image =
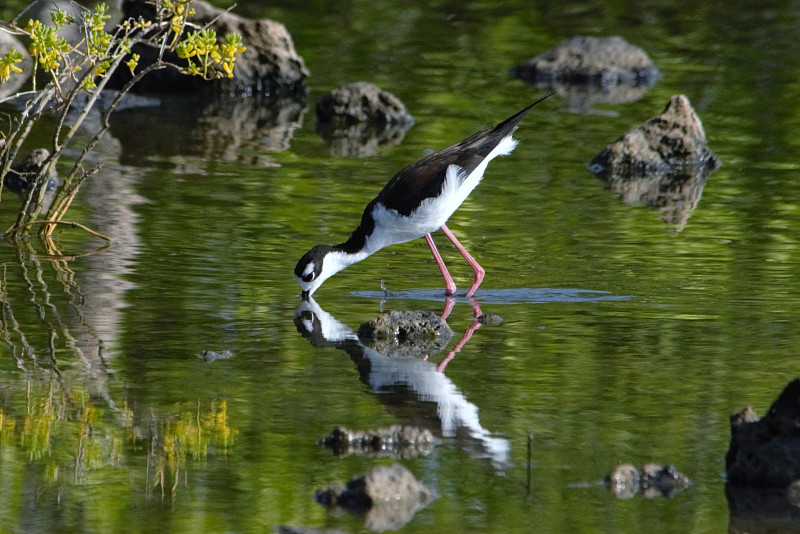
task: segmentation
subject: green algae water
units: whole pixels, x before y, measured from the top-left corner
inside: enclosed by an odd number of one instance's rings
[[[726,499],[724,477],[730,415],[749,404],[762,415],[787,382],[800,373],[796,355],[800,349],[800,192],[797,157],[800,120],[796,14],[792,7],[671,2],[629,8],[599,1],[571,4],[356,2],[342,4],[245,1],[235,11],[247,17],[271,17],[285,24],[312,74],[307,101],[282,108],[250,98],[218,108],[131,109],[119,113],[95,156],[104,169],[86,182],[69,216],[115,238],[109,248],[66,230],[57,243],[65,257],[1,245],[0,256],[0,533],[92,532],[235,533],[275,532],[281,526],[365,532],[371,525],[354,514],[331,514],[313,499],[317,488],[345,482],[379,465],[401,462],[437,496],[396,530],[404,532],[719,532],[737,528]],[[504,321],[473,328],[472,303],[458,299],[447,321],[455,334],[443,351],[410,361],[391,358],[348,339],[361,324],[386,310],[444,311],[443,281],[423,239],[387,249],[329,279],[315,295],[314,309],[304,309],[291,271],[311,245],[344,241],[355,226],[364,207],[395,172],[432,149],[443,148],[512,114],[544,94],[507,73],[517,64],[575,35],[618,35],[645,49],[663,74],[658,83],[633,103],[597,105],[593,113],[571,114],[558,96],[545,101],[526,118],[514,136],[521,142],[511,155],[492,161],[481,184],[447,224],[488,272],[473,304]],[[623,201],[588,170],[587,163],[609,142],[662,111],[672,94],[686,94],[703,122],[710,145],[722,162],[680,224],[668,224],[659,210]],[[316,131],[314,103],[338,85],[362,80],[375,83],[403,100],[416,123],[397,144],[379,146],[370,157],[338,157]],[[411,423],[431,429],[438,441],[430,455],[407,459],[334,455],[317,443],[336,426],[363,429]],[[674,464],[693,484],[673,497],[617,499],[599,483],[615,465]],[[434,236],[458,285],[466,290],[473,272],[442,235]],[[5,225],[12,223],[14,199],[7,195],[0,215]]]

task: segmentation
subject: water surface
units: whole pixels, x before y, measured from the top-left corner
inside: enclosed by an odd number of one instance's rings
[[[604,3],[438,3],[377,3],[238,3],[237,12],[285,22],[312,74],[308,100],[283,107],[254,100],[203,106],[173,102],[161,113],[133,109],[122,113],[96,155],[104,170],[87,182],[70,216],[116,239],[110,248],[66,231],[58,242],[65,261],[6,245],[0,247],[2,275],[0,383],[0,532],[152,532],[266,532],[283,525],[355,532],[367,529],[359,516],[330,514],[313,500],[316,488],[349,479],[389,460],[353,456],[337,458],[316,443],[337,425],[366,429],[398,423],[425,424],[441,439],[430,456],[400,461],[438,495],[401,530],[408,532],[721,532],[730,526],[723,476],[730,414],[750,404],[761,414],[798,371],[800,188],[797,184],[797,27],[792,7],[712,6],[681,2],[638,4],[636,12]],[[598,113],[570,114],[561,99],[546,100],[521,124],[515,153],[492,163],[482,184],[447,224],[488,272],[474,302],[458,299],[447,321],[456,334],[444,351],[411,361],[394,360],[351,341],[361,323],[388,309],[444,311],[443,282],[423,240],[390,248],[334,277],[316,293],[315,310],[303,310],[291,270],[311,245],[345,240],[369,200],[396,171],[431,149],[443,148],[521,109],[544,93],[508,76],[510,67],[576,34],[620,35],[646,49],[664,75],[634,103],[596,105]],[[723,162],[681,224],[668,224],[659,210],[623,202],[585,167],[606,144],[660,111],[675,93],[687,94],[705,126],[711,147]],[[358,79],[376,83],[403,99],[416,122],[401,142],[363,158],[337,157],[315,131],[314,104],[329,89]],[[694,485],[672,498],[617,500],[597,483],[618,463],[673,463]],[[471,270],[440,235],[437,242],[462,290],[471,283]],[[504,322],[473,329],[474,305]],[[206,362],[199,353],[225,350],[233,356]],[[11,223],[13,201],[4,196],[3,224]],[[327,337],[310,333],[325,322]],[[451,353],[469,330],[472,338]]]

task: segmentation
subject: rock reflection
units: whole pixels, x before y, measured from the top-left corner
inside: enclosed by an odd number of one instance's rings
[[[342,457],[352,455],[356,455],[372,457],[411,458],[428,455],[434,449],[435,439],[429,429],[406,425],[393,425],[389,427],[365,431],[353,430],[343,427],[336,427],[330,435],[321,440],[320,444],[330,449],[335,456]]]
[[[455,385],[442,371],[446,365],[481,324],[475,321],[463,338],[438,366],[431,361],[407,356],[389,357],[364,344],[353,330],[322,309],[313,299],[302,302],[295,311],[294,322],[299,332],[315,346],[336,348],[346,351],[357,367],[361,380],[375,392],[385,405],[407,423],[429,429],[436,435],[458,439],[461,446],[478,456],[488,456],[497,468],[503,468],[508,464],[509,444],[506,439],[494,437],[481,425],[478,414],[478,407],[468,401]],[[448,315],[455,301],[449,300],[444,316]]]
[[[697,206],[701,198],[706,181],[707,171],[662,175],[640,176],[627,176],[613,175],[601,176],[607,189],[619,195],[620,199],[627,204],[639,204],[660,211],[662,222],[681,227],[687,223],[691,213]]]
[[[288,149],[295,130],[302,125],[305,108],[304,100],[289,98],[268,100],[259,97],[239,98],[222,96],[210,100],[170,97],[164,97],[160,108],[155,111],[151,108],[128,109],[114,113],[111,117],[111,135],[119,140],[122,149],[120,163],[138,166],[152,157],[202,156],[229,162],[242,162],[251,165],[270,165],[271,161],[263,155],[264,151],[279,152]]]
[[[623,104],[636,101],[642,98],[646,92],[650,90],[651,85],[639,85],[635,86],[621,85],[614,86],[580,85],[551,82],[539,82],[530,84],[538,90],[554,92],[563,100],[562,109],[570,113],[592,115],[599,115],[611,117],[616,117],[620,114],[613,110],[598,109],[594,106],[599,104],[614,105]]]
[[[416,513],[430,503],[434,494],[406,468],[399,464],[391,466],[378,466],[365,475],[349,481],[345,487],[337,486],[328,487],[317,491],[316,496],[317,501],[327,507],[331,512],[336,513],[341,510],[360,515],[367,529],[379,532],[390,530],[398,530],[411,521]]]
[[[793,533],[800,532],[800,503],[789,493],[785,487],[767,486],[754,486],[726,484],[725,491],[730,513],[728,532],[734,534],[764,534]]]
[[[316,132],[329,144],[331,155],[343,157],[366,157],[378,155],[381,145],[396,145],[401,143],[411,125],[396,123],[385,124],[365,123],[359,123],[341,126],[328,122],[317,124]]]

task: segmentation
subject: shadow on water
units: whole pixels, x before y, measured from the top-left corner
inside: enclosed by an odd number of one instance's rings
[[[299,332],[316,347],[332,347],[345,351],[355,364],[362,382],[369,386],[390,411],[405,421],[429,429],[436,435],[457,440],[458,445],[476,457],[488,457],[497,469],[505,469],[509,462],[509,442],[505,439],[494,436],[481,425],[478,414],[478,407],[469,401],[443,372],[444,367],[481,324],[474,322],[456,346],[439,365],[430,360],[404,356],[390,357],[366,345],[353,330],[322,309],[312,298],[301,303],[295,310],[294,321]],[[445,313],[452,309],[452,304],[448,303]]]

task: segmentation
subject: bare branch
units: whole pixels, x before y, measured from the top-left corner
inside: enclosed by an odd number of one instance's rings
[[[237,6],[236,2],[220,13],[201,27],[206,30],[219,20],[223,15],[232,12]]]
[[[80,229],[94,236],[109,242],[109,243],[114,241],[112,239],[100,233],[95,231],[80,223],[68,221],[52,220],[33,220],[22,225],[24,229],[32,227],[34,225],[62,225]]]

